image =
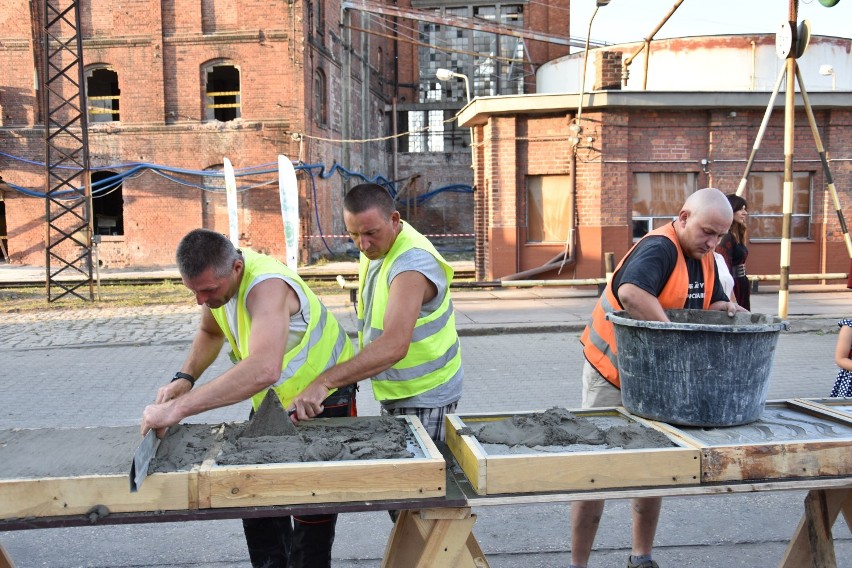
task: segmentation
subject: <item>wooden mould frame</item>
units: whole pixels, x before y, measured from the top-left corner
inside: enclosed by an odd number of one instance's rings
[[[672,425],[656,423],[685,444],[698,448],[701,452],[701,483],[808,478],[831,476],[847,476],[852,474],[852,438],[819,438],[791,441],[758,442],[747,444],[726,444],[712,445]],[[766,407],[787,409],[843,426],[852,427],[852,419],[795,399],[766,402]]]
[[[199,508],[215,508],[365,501],[443,497],[446,493],[446,461],[417,418],[404,415],[405,421],[423,452],[424,457],[323,462],[219,466],[212,460],[207,460],[199,473],[198,486]]]
[[[536,412],[446,415],[446,443],[474,489],[479,495],[612,489],[613,488],[696,485],[700,482],[699,450],[684,445],[682,441],[658,427],[657,423],[629,414],[622,407],[570,410],[577,416],[617,416],[645,427],[663,432],[677,447],[640,449],[607,449],[558,453],[543,453],[500,455],[490,455],[474,436],[459,434],[460,429],[473,422],[493,421]]]
[[[100,504],[113,513],[192,510],[212,508],[261,506],[442,497],[446,494],[446,461],[417,418],[405,416],[404,420],[425,457],[327,462],[222,466],[214,463],[221,444],[221,433],[202,462],[188,471],[153,473],[147,476],[138,493],[129,492],[129,474],[83,475],[68,477],[52,477],[0,479],[0,519],[84,515]],[[128,471],[132,457],[128,455]]]
[[[825,398],[803,399],[795,399],[796,403],[813,407],[827,414],[835,415],[844,420],[849,420],[852,424],[852,398],[849,397],[845,398]]]

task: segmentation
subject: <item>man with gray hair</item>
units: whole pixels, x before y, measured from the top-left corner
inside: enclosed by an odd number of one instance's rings
[[[650,232],[638,241],[618,265],[593,311],[592,316],[581,337],[585,362],[582,374],[582,408],[617,406],[622,405],[614,327],[606,318],[606,314],[619,310],[626,310],[631,318],[650,321],[669,321],[665,309],[697,309],[726,311],[729,316],[746,311],[728,298],[720,284],[713,252],[721,237],[727,233],[733,218],[733,212],[724,194],[716,188],[704,188],[688,196],[676,220]],[[632,553],[627,562],[627,568],[659,568],[652,558],[652,547],[661,507],[661,497],[632,499]],[[605,503],[600,501],[577,501],[572,506],[571,568],[586,568]]]
[[[158,390],[155,403],[144,408],[141,427],[143,436],[150,428],[160,431],[196,414],[250,399],[255,412],[271,386],[285,408],[324,370],[353,357],[354,349],[343,328],[298,275],[275,258],[248,250],[238,250],[221,234],[205,229],[195,229],[183,237],[177,248],[177,263],[184,285],[193,292],[202,312],[199,326],[185,361],[171,381]],[[329,568],[337,515],[313,515],[308,516],[244,519],[243,524],[252,566],[281,568],[294,567]],[[322,417],[353,416],[355,411],[354,390],[352,386],[327,391]],[[197,378],[214,362],[227,339],[235,365],[219,376],[194,389]]]
[[[309,419],[321,412],[327,389],[351,385],[369,377],[375,397],[381,404],[381,413],[388,415],[416,415],[432,439],[442,440],[444,436],[444,415],[454,412],[462,391],[463,377],[461,350],[450,293],[453,270],[427,238],[401,219],[393,199],[385,189],[375,184],[360,184],[349,190],[344,198],[344,221],[348,233],[360,250],[358,302],[359,336],[360,352],[350,360],[326,370],[293,401],[299,420]]]

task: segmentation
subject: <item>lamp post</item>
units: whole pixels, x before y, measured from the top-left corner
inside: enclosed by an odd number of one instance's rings
[[[580,123],[582,111],[582,107],[585,90],[585,82],[589,47],[592,24],[595,17],[600,7],[608,5],[610,0],[596,0],[596,6],[589,21],[583,61],[581,84],[577,114],[573,123],[568,127],[571,134],[569,141],[576,147],[580,142],[582,131],[582,127]]]
[[[827,76],[831,76],[832,82],[832,91],[836,91],[836,75],[832,65],[827,64],[820,66],[819,71],[820,75]]]
[[[435,74],[436,78],[441,81],[449,81],[455,78],[459,78],[463,79],[465,85],[466,103],[470,105],[470,98],[469,79],[465,74],[454,72],[448,69],[442,68],[438,68]],[[475,170],[475,154],[473,150],[474,144],[474,132],[472,126],[469,130],[469,146],[471,150],[471,168]]]
[[[463,74],[452,71],[448,69],[440,68],[436,70],[436,78],[441,81],[449,81],[455,78],[459,78],[463,79],[465,85],[466,99],[467,103],[470,103],[470,97],[469,80],[467,76]]]

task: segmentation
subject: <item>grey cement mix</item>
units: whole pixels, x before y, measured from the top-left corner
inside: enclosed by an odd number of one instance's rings
[[[0,431],[0,478],[5,479],[102,475],[129,473],[134,452],[141,440],[138,427],[102,427],[98,428],[53,429],[17,429]]]
[[[480,443],[498,445],[513,448],[520,446],[551,452],[556,451],[572,452],[592,450],[661,448],[674,446],[673,442],[662,433],[618,415],[603,417],[588,417],[579,416],[563,408],[552,408],[542,412],[516,415],[502,419],[466,426],[459,433],[474,435]]]
[[[403,420],[391,417],[331,418],[307,421],[294,426],[275,395],[267,396],[248,424],[226,424],[221,453],[215,458],[219,465],[249,465],[253,464],[408,458],[415,456],[409,449],[408,428]],[[272,397],[277,402],[269,402]],[[285,420],[290,426],[283,425]]]

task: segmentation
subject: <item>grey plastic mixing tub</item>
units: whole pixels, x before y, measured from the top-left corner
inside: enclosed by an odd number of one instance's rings
[[[680,425],[716,427],[739,425],[755,421],[760,417],[767,397],[771,367],[780,330],[787,329],[787,322],[773,316],[743,312],[730,318],[726,312],[695,310],[666,310],[670,322],[634,320],[624,311],[608,314],[607,319],[614,323],[623,403],[627,410],[642,417]]]

